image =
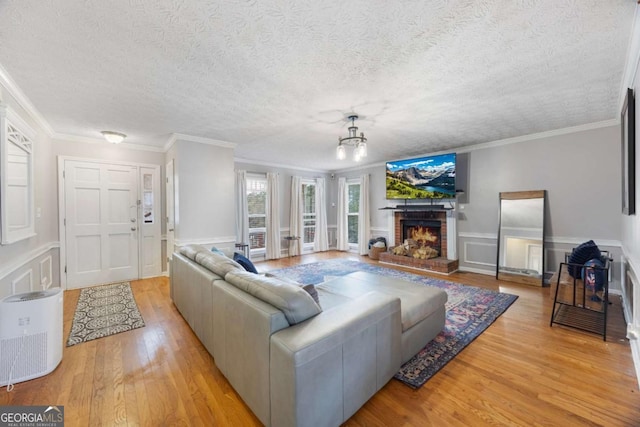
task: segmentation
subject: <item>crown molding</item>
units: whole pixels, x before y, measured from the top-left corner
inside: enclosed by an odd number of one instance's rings
[[[416,155],[411,157],[429,156],[455,152],[456,153],[465,153],[483,149],[491,148],[557,136],[619,125],[621,120],[618,118],[596,122],[548,131],[499,140],[467,146],[454,148],[421,154]],[[343,173],[372,167],[385,166],[387,162],[379,162],[360,166],[330,171],[334,173]],[[390,161],[395,160],[402,160],[400,159],[390,159]]]
[[[245,163],[247,164],[263,166],[279,168],[290,170],[296,170],[315,173],[329,174],[331,172],[327,170],[314,169],[294,166],[282,164],[266,162],[257,161],[248,159],[238,158],[234,158],[234,162],[239,163]]]
[[[618,111],[621,111],[626,95],[626,88],[635,86],[635,79],[640,61],[640,8],[636,4],[629,43],[627,47],[627,51],[625,67],[623,73],[623,77],[619,94]]]
[[[178,133],[172,133],[162,149],[163,153],[167,151],[173,146],[173,144],[179,140],[183,141],[192,142],[210,145],[218,146],[226,148],[235,148],[237,144],[235,143],[220,140],[204,137],[190,135]]]
[[[143,151],[162,152],[166,151],[162,147],[150,146],[150,145],[126,143],[112,144],[107,141],[103,138],[94,138],[90,137],[59,133],[54,133],[51,137],[53,141],[66,142],[73,142],[89,144],[110,145],[116,146],[119,148]]]
[[[54,133],[53,129],[42,115],[19,87],[15,81],[11,77],[4,67],[0,63],[0,83],[7,91],[18,103],[36,122],[49,136],[53,135]]]
[[[452,150],[436,152],[428,155],[432,155],[454,151],[458,153],[462,153],[474,151],[482,149],[497,147],[507,145],[563,135],[591,130],[607,127],[619,125],[620,121],[619,118],[580,125],[521,136],[509,138],[473,145]]]

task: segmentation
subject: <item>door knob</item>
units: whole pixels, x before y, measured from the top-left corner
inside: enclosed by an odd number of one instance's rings
[[[135,218],[131,218],[130,220],[133,224],[134,222],[135,224],[136,220]]]
[[[136,227],[131,227],[131,231],[136,231]]]

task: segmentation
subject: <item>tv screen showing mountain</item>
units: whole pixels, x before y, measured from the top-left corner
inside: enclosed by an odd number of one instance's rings
[[[386,162],[386,199],[432,199],[455,198],[456,153]]]

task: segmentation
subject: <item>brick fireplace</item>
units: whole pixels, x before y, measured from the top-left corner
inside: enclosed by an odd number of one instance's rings
[[[420,246],[428,246],[438,251],[439,257],[427,259],[420,259],[409,256],[396,255],[390,252],[380,253],[380,261],[384,263],[392,263],[414,268],[433,271],[448,274],[458,269],[458,260],[448,260],[447,229],[447,210],[395,210],[394,215],[394,246],[402,245],[405,239],[412,239]]]
[[[395,238],[394,246],[402,244],[405,239],[422,240],[422,244],[432,247],[438,251],[441,257],[447,258],[447,232],[446,211],[396,211],[394,214]],[[437,242],[432,240],[433,236],[437,238]]]

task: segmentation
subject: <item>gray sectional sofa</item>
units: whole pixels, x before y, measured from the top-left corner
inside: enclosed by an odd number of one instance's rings
[[[217,366],[261,422],[268,426],[336,426],[347,420],[374,394],[391,379],[401,366],[441,331],[444,325],[446,293],[442,290],[360,272],[334,279],[317,286],[319,304],[300,286],[285,279],[249,273],[231,259],[197,245],[188,245],[173,254],[170,269],[171,297],[175,305],[214,359]]]

